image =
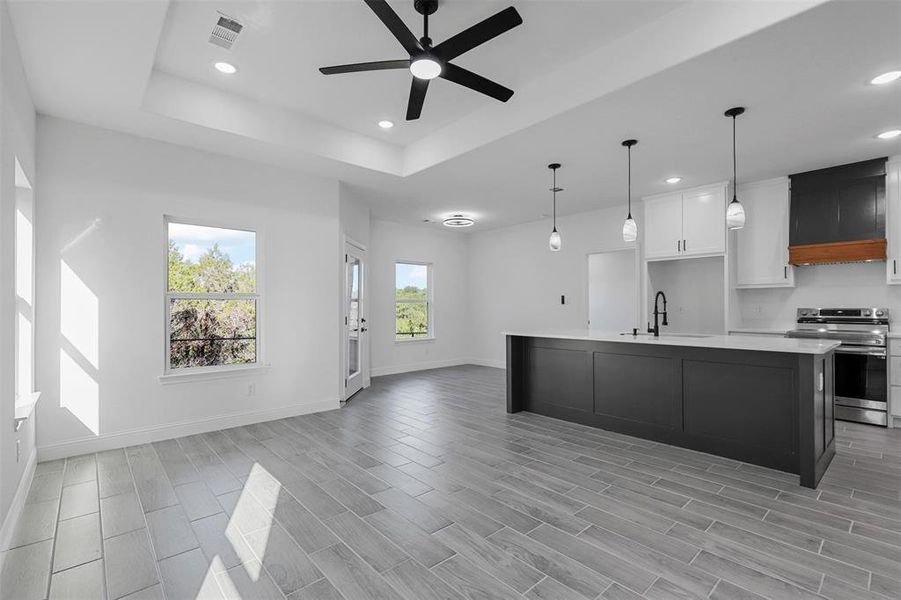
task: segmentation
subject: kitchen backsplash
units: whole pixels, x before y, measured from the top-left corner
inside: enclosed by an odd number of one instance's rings
[[[901,285],[886,285],[886,267],[884,262],[795,267],[795,288],[753,289],[736,289],[738,310],[741,320],[740,327],[783,328],[788,329],[794,327],[797,307],[838,307],[883,306],[891,308],[897,320],[901,318]],[[901,329],[901,319],[896,327]]]

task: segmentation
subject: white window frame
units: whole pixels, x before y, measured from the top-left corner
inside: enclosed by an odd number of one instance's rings
[[[395,330],[394,339],[395,343],[409,343],[435,341],[435,330],[433,276],[433,263],[414,260],[397,259],[395,262],[395,272],[394,270],[395,284],[393,287],[395,294],[393,305],[394,311],[391,322],[395,322]],[[397,300],[396,295],[397,284],[396,275],[396,266],[399,264],[425,266],[427,269],[427,294],[425,300]],[[396,330],[396,307],[398,302],[414,304],[425,303],[426,307],[428,319],[428,335],[422,337],[398,338]]]
[[[164,214],[164,249],[163,258],[164,262],[163,275],[164,307],[163,311],[164,325],[164,363],[163,374],[159,379],[164,383],[185,379],[210,378],[221,376],[239,375],[243,372],[253,372],[266,368],[263,326],[264,322],[263,281],[263,233],[260,229],[214,219],[201,219],[177,217]],[[171,369],[170,339],[171,333],[170,308],[172,299],[246,300],[256,300],[256,362],[247,364],[206,366]],[[170,292],[168,285],[168,244],[170,223],[242,231],[253,233],[255,238],[256,293],[198,293]]]

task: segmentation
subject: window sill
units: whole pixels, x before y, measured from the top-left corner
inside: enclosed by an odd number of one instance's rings
[[[405,339],[395,339],[394,342],[398,344],[404,344],[420,342],[433,342],[437,339],[433,336],[428,337],[424,337]]]
[[[198,382],[241,377],[246,376],[253,376],[260,375],[270,370],[271,365],[262,365],[229,367],[213,370],[209,370],[179,373],[171,373],[162,375],[158,377],[160,384],[165,385],[181,383]]]

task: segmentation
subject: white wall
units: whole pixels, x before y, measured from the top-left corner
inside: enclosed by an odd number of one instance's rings
[[[696,333],[725,334],[725,309],[724,298],[725,288],[724,257],[705,257],[699,258],[648,262],[647,318],[653,320],[654,301],[657,291],[663,291],[667,299],[668,319],[668,327],[661,327],[661,332],[678,333]],[[657,307],[663,309],[662,298]]]
[[[12,501],[25,500],[15,495],[21,486],[22,491],[29,482],[30,472],[27,468],[34,448],[35,418],[29,419],[17,433],[12,431],[15,396],[15,334],[16,308],[15,285],[15,162],[17,157],[30,182],[35,183],[35,113],[22,65],[17,43],[9,18],[6,1],[0,1],[0,522],[5,524],[0,530],[0,536],[8,534],[16,511]],[[17,458],[16,441],[20,442],[20,452]]]
[[[467,236],[463,231],[444,231],[433,224],[429,226],[408,226],[386,221],[373,220],[371,224],[370,279],[370,338],[372,362],[372,375],[378,375],[468,363],[470,356],[469,332],[466,325],[470,320],[469,293],[470,278],[467,269],[470,254]],[[433,266],[433,314],[434,340],[395,341],[394,295],[395,285],[395,261],[430,262]]]
[[[893,312],[892,319],[896,329],[901,320],[901,286],[886,284],[885,262],[844,264],[794,267],[795,288],[757,289],[736,289],[737,304],[742,327],[780,328],[789,329],[794,327],[797,307],[843,307],[874,306],[889,307]]]
[[[122,445],[338,406],[338,357],[333,350],[340,331],[335,291],[339,289],[338,268],[339,211],[337,182],[42,116],[38,124],[38,303],[38,384],[44,394],[39,411],[38,444],[42,458]],[[259,259],[264,307],[262,336],[270,369],[254,376],[163,385],[158,378],[163,371],[165,256],[164,215],[197,219],[214,219],[217,224],[254,228],[261,237],[263,252]],[[96,362],[83,355],[84,340],[70,339],[61,332],[61,310],[81,311],[83,337],[97,336]],[[80,280],[60,286],[67,268]],[[249,381],[256,382],[255,396],[249,397]],[[61,372],[69,383],[61,387]]]
[[[502,331],[520,329],[537,330],[553,328],[586,328],[588,317],[588,254],[635,247],[634,243],[623,243],[621,229],[627,210],[625,205],[556,219],[557,227],[562,236],[562,251],[549,252],[547,240],[552,228],[549,219],[506,228],[472,233],[469,250],[470,319],[471,357],[480,363],[502,367],[505,361],[505,341]],[[640,215],[643,211],[633,203],[632,215]],[[565,295],[566,304],[561,304],[560,296]],[[623,331],[633,326],[623,323]]]

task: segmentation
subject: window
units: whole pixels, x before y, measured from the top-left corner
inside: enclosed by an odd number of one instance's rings
[[[431,265],[419,263],[397,262],[395,266],[396,288],[395,292],[396,340],[428,339],[433,337],[431,284]]]
[[[166,302],[167,354],[166,361],[167,371],[190,369],[215,370],[220,367],[253,365],[259,361],[259,343],[258,334],[260,298],[257,281],[257,249],[255,232],[182,223],[169,220],[167,224],[168,234],[168,257]]]

